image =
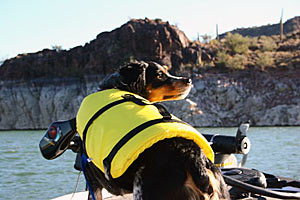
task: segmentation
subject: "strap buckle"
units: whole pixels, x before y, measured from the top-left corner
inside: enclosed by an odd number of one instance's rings
[[[171,115],[163,105],[158,103],[149,103],[142,99],[138,98],[135,96],[131,94],[124,94],[126,95],[121,96],[125,99],[133,102],[137,104],[138,105],[144,106],[145,105],[152,105],[156,107],[161,115],[162,115],[164,119],[171,119],[172,117]]]
[[[151,104],[153,105],[157,108],[159,112],[163,117],[165,119],[171,119],[172,117],[172,116],[163,105],[158,103],[153,103],[155,104]]]
[[[126,94],[122,96],[124,99],[131,101],[137,104],[138,105],[142,105],[140,106],[145,105],[149,105],[149,103],[147,103],[142,99],[138,98],[131,94]]]

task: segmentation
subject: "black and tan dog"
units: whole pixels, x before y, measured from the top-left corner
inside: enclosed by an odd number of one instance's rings
[[[165,200],[169,199],[176,200],[229,199],[229,195],[220,171],[212,162],[213,158],[211,150],[206,144],[202,145],[197,142],[199,133],[190,126],[171,115],[161,106],[153,102],[184,99],[192,87],[191,80],[187,78],[171,76],[166,68],[154,62],[134,62],[121,67],[119,71],[105,79],[100,86],[101,90],[84,100],[77,114],[77,129],[84,143],[84,152],[90,160],[84,164],[84,170],[88,185],[96,199],[102,199],[101,192],[103,188],[116,195],[122,195],[132,192],[135,200]],[[113,136],[115,128],[119,132],[126,132],[121,136]],[[141,121],[149,115],[153,115],[150,121]],[[132,150],[134,144],[139,145],[138,150]],[[200,143],[205,141],[199,136]],[[120,137],[115,142],[111,139]],[[105,105],[98,107],[103,101]],[[163,132],[156,134],[156,130]],[[101,142],[107,139],[108,143]],[[100,131],[105,132],[98,135]],[[151,140],[145,142],[144,139]],[[134,114],[129,113],[133,110]],[[110,128],[105,129],[106,125]]]

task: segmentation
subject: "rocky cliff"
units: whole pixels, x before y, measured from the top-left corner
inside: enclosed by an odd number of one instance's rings
[[[0,82],[0,130],[21,129],[42,129],[47,127],[52,122],[58,120],[64,120],[74,118],[82,100],[86,95],[96,91],[98,86],[98,81],[94,78],[90,77],[88,80],[82,79],[57,79],[21,81],[10,81]]]
[[[175,113],[183,119],[196,126],[235,126],[244,121],[250,120],[252,125],[257,126],[277,126],[300,125],[300,82],[299,75],[300,71],[294,74],[286,71],[271,75],[265,73],[241,72],[229,74],[204,74],[193,78],[194,86],[186,101],[171,102],[167,104],[171,109],[171,111]]]
[[[261,126],[288,125],[300,125],[300,70],[298,61],[286,67],[264,71],[247,69],[247,70],[203,70],[195,69],[195,66],[200,65],[202,60],[209,63],[214,59],[210,49],[190,40],[178,28],[160,20],[132,20],[120,27],[112,31],[99,34],[96,39],[83,46],[76,47],[67,51],[63,50],[43,50],[37,53],[23,54],[5,61],[0,68],[0,129],[37,129],[46,128],[52,121],[74,118],[83,98],[90,93],[97,91],[98,85],[105,75],[114,71],[122,64],[133,59],[142,60],[152,60],[172,67],[172,73],[184,73],[193,78],[194,87],[186,100],[165,103],[172,113],[193,125],[202,126],[236,126],[242,121],[250,119],[253,125]],[[299,37],[293,39],[292,51],[298,55]],[[280,51],[288,51],[292,48],[284,48]],[[293,61],[286,59],[289,63]]]
[[[279,74],[275,74],[271,77],[267,74],[262,73],[256,74],[244,72],[229,74],[207,74],[199,75],[193,78],[194,86],[190,94],[186,100],[170,102],[165,103],[170,112],[193,125],[200,126],[236,126],[241,122],[250,119],[253,125],[259,126],[294,125],[300,125],[300,80],[297,74],[291,74],[287,72],[283,72]],[[82,100],[87,95],[96,91],[100,80],[95,77],[88,77],[81,79],[77,78],[64,80],[59,79],[1,82],[0,86],[1,90],[0,97],[0,129],[37,129],[46,128],[52,121],[59,120],[70,119],[75,116]]]

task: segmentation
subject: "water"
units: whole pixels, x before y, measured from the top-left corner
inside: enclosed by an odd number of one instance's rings
[[[75,158],[75,154],[70,151],[68,151],[58,158],[54,160],[47,160],[43,158],[40,152],[38,144],[44,133],[44,131],[2,131],[0,134],[0,184],[0,199],[50,199],[65,194],[73,192],[76,182],[78,174],[76,170],[73,167]],[[81,182],[79,186],[81,192],[84,190],[84,178],[81,176]]]
[[[251,142],[251,149],[248,155],[246,165],[245,167],[253,168],[280,176],[294,178],[300,181],[300,127],[267,127],[263,128],[253,127],[248,130],[248,136]],[[236,128],[209,128],[207,129],[203,128],[199,128],[200,132],[204,134],[212,133],[217,134],[236,135]]]
[[[0,199],[50,199],[62,195],[73,192],[78,175],[78,173],[73,167],[75,156],[71,151],[68,151],[60,157],[51,161],[44,159],[40,153],[38,144],[45,131],[0,131]],[[249,154],[246,166],[282,176],[300,179],[300,127],[281,127],[279,128],[272,127],[268,128],[250,128],[248,135],[252,144],[252,148]],[[235,135],[237,128],[200,128],[201,133]],[[84,179],[81,174],[81,178],[78,191],[83,191],[85,186]]]

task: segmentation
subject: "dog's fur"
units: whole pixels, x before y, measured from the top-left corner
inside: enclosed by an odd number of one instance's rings
[[[206,200],[211,199],[215,200],[222,199],[229,199],[229,195],[227,191],[225,183],[219,170],[204,154],[200,147],[192,141],[182,138],[173,138],[163,140],[155,144],[143,152],[121,177],[111,180],[107,180],[104,175],[92,162],[88,163],[85,170],[88,182],[91,187],[93,192],[97,199],[102,199],[101,191],[103,187],[111,193],[117,195],[121,195],[133,192],[134,200],[165,200],[169,199],[176,200]],[[191,89],[191,80],[187,78],[171,76],[167,71],[167,68],[160,65],[154,62],[134,62],[121,67],[119,71],[105,79],[100,86],[100,90],[115,88],[135,93],[147,99],[152,102],[170,100],[176,100],[185,98]]]

